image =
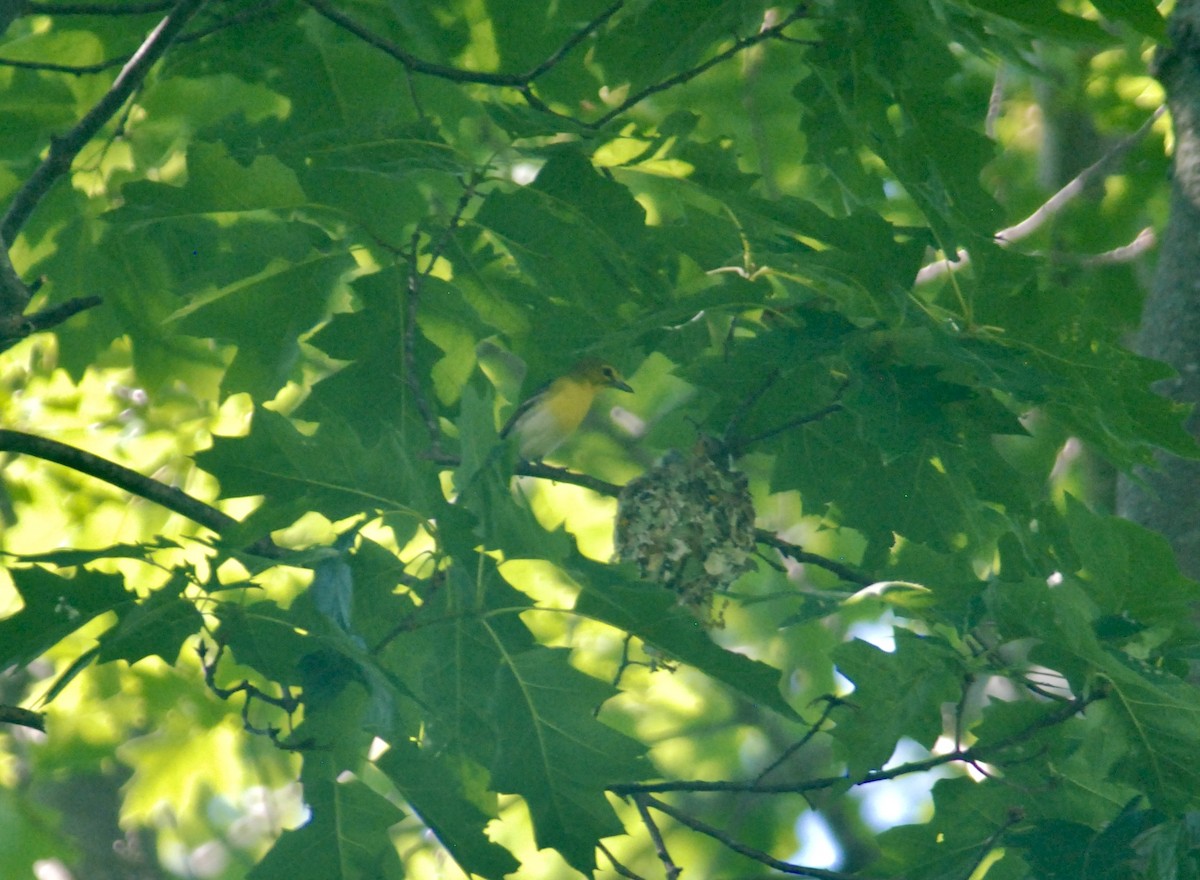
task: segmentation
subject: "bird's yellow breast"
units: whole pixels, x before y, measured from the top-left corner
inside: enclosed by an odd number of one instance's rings
[[[520,454],[526,458],[535,458],[547,455],[578,429],[589,411],[597,391],[592,383],[569,377],[561,377],[551,384],[516,422],[513,428],[520,439]]]

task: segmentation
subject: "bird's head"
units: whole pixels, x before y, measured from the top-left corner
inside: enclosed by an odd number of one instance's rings
[[[609,387],[628,392],[633,392],[633,388],[627,383],[615,367],[597,358],[590,357],[583,359],[576,363],[570,374],[574,378],[592,385],[597,389]]]

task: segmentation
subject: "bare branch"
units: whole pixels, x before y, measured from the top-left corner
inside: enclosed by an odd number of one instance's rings
[[[0,705],[0,724],[9,724],[27,727],[38,731],[45,732],[45,717],[43,713],[8,705]]]
[[[646,805],[654,800],[646,795],[640,795],[633,798],[635,804],[641,818],[654,845],[656,853],[663,864],[665,876],[670,880],[676,880],[682,870],[673,861],[667,849],[661,834]]]
[[[871,770],[857,778],[841,775],[815,778],[788,783],[763,783],[760,779],[745,781],[680,780],[649,783],[628,783],[609,786],[607,790],[621,797],[670,792],[711,793],[798,794],[846,785],[854,787],[893,779],[954,763],[976,764],[982,762],[997,763],[1006,749],[1027,741],[1043,731],[1063,723],[1081,713],[1090,705],[1109,696],[1107,689],[1100,687],[1091,694],[1073,699],[1018,731],[982,747],[961,748],[884,769]]]
[[[0,58],[0,67],[62,73],[77,76],[84,76],[97,74],[125,64],[132,58],[132,53],[113,57],[93,64],[79,65]],[[193,42],[244,22],[265,17],[282,5],[283,0],[263,0],[263,2],[226,17],[217,19],[207,26],[177,36],[173,42],[177,45]],[[168,3],[162,5],[163,9],[169,7]]]
[[[123,6],[89,3],[64,3],[44,2],[44,0],[26,0],[25,13],[47,15],[96,15],[109,16],[142,15],[165,11],[173,6],[173,0],[156,0],[156,2],[132,3]]]
[[[346,15],[326,0],[304,0],[308,5],[325,18],[372,46],[389,55],[411,72],[425,74],[460,83],[474,83],[515,88],[519,88],[527,84],[529,78],[523,74],[497,74],[478,71],[471,71],[426,61],[408,52],[390,41],[379,36]]]
[[[31,292],[22,280],[12,264],[8,248],[0,240],[0,316],[8,316],[19,317],[28,304],[31,297]]]
[[[786,556],[800,563],[812,564],[826,569],[844,580],[866,586],[875,582],[874,578],[851,567],[819,555],[804,550],[798,546],[783,540],[773,533],[763,529],[757,529],[755,537],[757,542],[773,547]]]
[[[1000,247],[1008,247],[1033,234],[1083,192],[1092,182],[1108,174],[1116,163],[1148,134],[1154,124],[1165,112],[1165,107],[1159,107],[1136,131],[1115,143],[1100,159],[1082,171],[1025,219],[1014,225],[995,233],[994,239]],[[942,259],[922,267],[916,275],[915,284],[921,284],[966,267],[970,261],[970,253],[960,248],[953,259]]]
[[[55,72],[79,76],[96,74],[124,64],[128,61],[131,56],[121,56],[88,65],[73,65],[50,62],[39,62],[0,58],[0,67],[40,71]]]
[[[818,720],[811,725],[801,739],[789,746],[769,765],[755,777],[755,783],[759,783],[779,767],[823,730],[832,713],[842,703],[842,699],[830,694],[819,699],[824,700],[825,706]]]
[[[801,3],[790,13],[773,26],[763,29],[748,37],[738,37],[730,48],[701,64],[651,85],[630,96],[598,119],[587,125],[591,128],[601,128],[613,119],[652,95],[688,82],[720,64],[736,56],[748,48],[770,40],[782,37],[785,29],[808,14],[808,3]]]
[[[1139,258],[1157,244],[1157,236],[1152,228],[1148,227],[1141,230],[1135,238],[1129,243],[1111,250],[1083,258],[1081,262],[1086,266],[1091,267],[1129,263]]]
[[[560,48],[531,70],[524,76],[525,82],[530,84],[561,62],[567,54],[585,39],[601,27],[617,12],[625,5],[625,0],[619,0],[602,12],[595,18],[565,41]]]
[[[7,247],[53,184],[69,170],[75,157],[119,109],[145,78],[151,68],[163,55],[191,18],[206,0],[178,0],[169,14],[157,25],[118,75],[109,89],[78,123],[62,137],[52,138],[48,154],[16,193],[0,222],[0,246]]]
[[[644,88],[592,122],[585,122],[556,112],[533,93],[533,82],[558,65],[569,52],[602,26],[624,6],[624,0],[619,0],[574,34],[558,49],[527,72],[513,74],[473,71],[426,61],[373,32],[342,12],[327,0],[304,0],[308,5],[325,18],[398,61],[410,72],[423,74],[461,83],[472,83],[517,89],[532,107],[561,119],[592,129],[601,128],[614,118],[652,95],[689,81],[751,47],[772,39],[785,39],[784,30],[790,25],[808,14],[808,4],[803,3],[772,27],[766,28],[748,37],[737,37],[731,47],[699,65]]]
[[[599,494],[614,497],[620,494],[622,487],[592,476],[560,467],[537,462],[524,461],[518,463],[513,472],[517,475],[530,476],[579,486],[590,489]]]
[[[759,862],[785,874],[818,878],[818,880],[858,880],[857,875],[807,866],[798,865],[777,859],[762,851],[741,843],[723,831],[683,812],[669,804],[652,797],[645,797],[646,804],[670,816],[685,826],[714,839],[733,851]]]
[[[599,849],[609,861],[617,874],[630,880],[646,880],[642,876],[635,873],[619,862],[609,849],[605,845],[602,841],[598,841],[597,845]]]
[[[79,297],[28,315],[22,315],[19,310],[4,311],[4,301],[0,299],[0,351],[12,346],[22,339],[33,333],[43,331],[59,325],[78,313],[97,306],[102,302],[98,296]],[[6,258],[7,254],[0,248],[0,263]]]
[[[18,431],[0,429],[0,450],[25,454],[49,461],[88,475],[173,511],[219,534],[238,525],[237,521],[223,512],[176,488],[160,482],[109,460],[61,442]],[[254,543],[248,550],[259,555],[277,557],[281,552],[268,536]]]

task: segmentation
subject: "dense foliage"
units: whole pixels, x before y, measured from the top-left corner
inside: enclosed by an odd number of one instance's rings
[[[69,794],[76,779],[106,779],[126,835],[120,855],[149,874],[294,880],[448,875],[603,876],[1009,878],[1194,877],[1200,873],[1200,693],[1186,676],[1200,643],[1190,616],[1198,585],[1179,574],[1163,538],[1110,515],[1105,468],[1129,469],[1158,448],[1194,455],[1178,409],[1149,389],[1167,370],[1121,346],[1139,311],[1140,229],[1164,219],[1167,123],[1146,64],[1165,27],[1151,0],[1056,4],[1046,0],[814,0],[787,6],[753,0],[457,0],[438,4],[296,0],[58,3],[24,2],[0,41],[0,235],[12,265],[0,259],[6,584],[0,594],[0,712],[0,875],[25,877],[34,863],[86,864]],[[522,462],[497,431],[521,397],[588,354],[615,364],[636,394],[601,396],[585,428],[546,462]],[[1088,135],[1045,180],[1036,167],[1056,131]],[[613,556],[618,493],[621,509],[629,560]]]

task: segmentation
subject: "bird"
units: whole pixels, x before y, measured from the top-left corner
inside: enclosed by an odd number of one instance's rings
[[[519,405],[500,432],[501,438],[516,435],[519,455],[526,460],[539,460],[555,450],[578,429],[590,410],[596,396],[602,389],[611,388],[631,393],[633,389],[624,379],[615,367],[597,358],[589,357],[577,362],[569,372],[542,387]]]

